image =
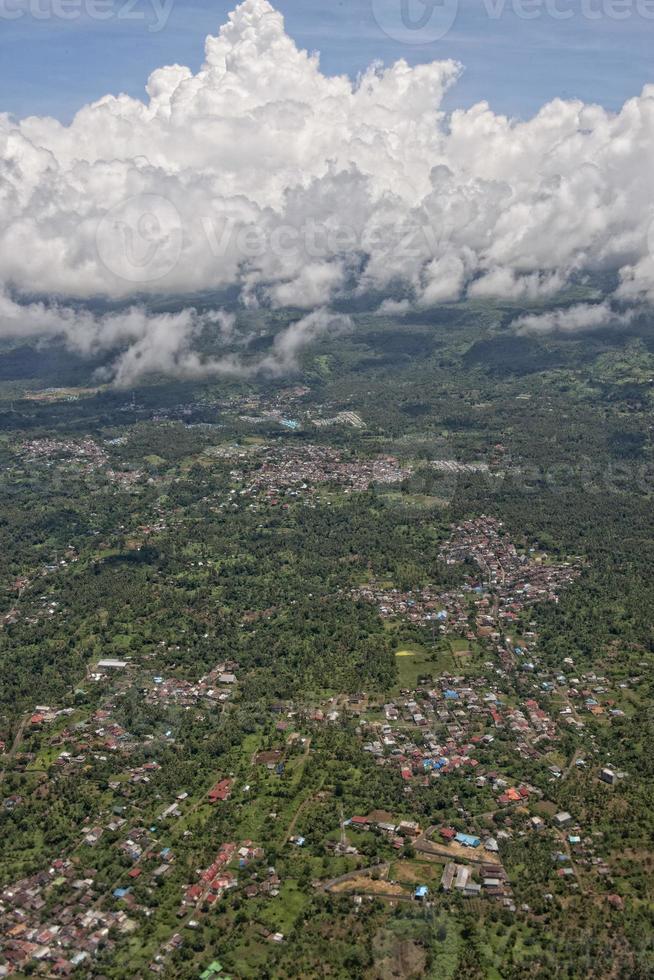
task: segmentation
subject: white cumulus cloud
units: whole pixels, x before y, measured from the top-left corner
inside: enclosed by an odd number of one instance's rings
[[[553,100],[527,121],[498,116],[486,102],[447,114],[442,108],[443,95],[455,84],[462,67],[452,61],[370,67],[358,80],[323,75],[318,56],[300,50],[286,33],[282,16],[265,0],[244,0],[218,33],[206,39],[204,64],[196,74],[180,64],[160,68],[149,77],[144,100],[110,95],[80,109],[69,126],[50,118],[0,116],[0,278],[1,331],[12,317],[9,297],[49,296],[52,307],[28,304],[19,316],[24,333],[50,332],[53,320],[78,324],[63,331],[70,344],[85,350],[117,338],[132,346],[122,362],[126,372],[159,368],[185,370],[179,359],[197,329],[197,315],[190,309],[150,329],[160,360],[134,326],[141,305],[121,317],[99,319],[66,311],[66,302],[99,297],[142,303],[155,294],[192,295],[236,286],[245,305],[324,307],[348,290],[381,291],[402,281],[407,301],[421,306],[470,297],[536,298],[555,294],[576,273],[587,270],[619,272],[621,297],[632,302],[654,299],[651,175],[654,171],[654,85],[647,86],[617,113],[578,101]],[[180,344],[168,345],[171,330],[180,332]]]
[[[635,315],[635,310],[615,311],[608,301],[597,303],[579,304],[538,314],[522,316],[513,321],[513,328],[521,334],[564,333],[574,333],[591,330],[607,326],[623,325],[629,323]]]

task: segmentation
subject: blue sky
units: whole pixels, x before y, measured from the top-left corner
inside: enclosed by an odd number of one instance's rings
[[[466,67],[465,75],[448,98],[449,109],[487,98],[494,110],[526,118],[553,96],[578,97],[615,109],[654,78],[654,20],[642,16],[643,3],[654,18],[654,0],[460,0],[455,22],[445,37],[423,45],[391,38],[379,27],[379,17],[394,16],[402,0],[278,0],[276,6],[285,14],[287,30],[302,47],[320,51],[323,70],[329,74],[346,72],[354,76],[376,58],[388,64],[402,56],[412,63],[449,58],[459,59]],[[0,110],[20,116],[46,113],[67,121],[79,106],[106,93],[124,91],[141,98],[149,72],[162,65],[177,62],[197,69],[202,61],[204,36],[217,30],[236,0],[168,0],[173,6],[164,29],[152,30],[157,21],[153,6],[166,0],[0,0]],[[88,3],[103,2],[112,15],[103,22],[83,14],[67,21],[52,15],[53,2],[74,15],[88,8]],[[560,20],[547,12],[548,5],[572,11],[572,16]],[[489,17],[488,8],[505,3],[500,17]],[[518,16],[515,3],[524,3],[531,17]],[[624,19],[616,19],[611,11],[620,10]]]

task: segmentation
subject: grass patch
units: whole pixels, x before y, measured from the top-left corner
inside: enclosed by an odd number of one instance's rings
[[[452,667],[452,658],[449,652],[437,651],[431,651],[416,643],[402,643],[396,652],[395,656],[398,673],[398,681],[395,689],[396,693],[403,689],[414,689],[417,685],[419,678],[423,676],[435,676]]]

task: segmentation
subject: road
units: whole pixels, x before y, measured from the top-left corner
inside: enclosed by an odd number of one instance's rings
[[[362,877],[370,876],[375,871],[379,871],[381,878],[385,878],[389,874],[390,864],[386,863],[367,868],[357,869],[343,874],[335,878],[320,883],[320,890],[328,892],[333,888],[342,883]]]
[[[501,865],[496,854],[487,852],[481,848],[477,850],[470,848],[466,848],[464,853],[456,853],[450,846],[437,843],[429,839],[429,835],[435,831],[436,827],[430,827],[413,841],[413,847],[417,852],[440,858],[446,861],[464,861],[474,865],[491,864]]]
[[[587,890],[580,876],[577,868],[573,860],[570,844],[569,844],[566,833],[563,831],[557,831],[560,840],[564,851],[568,858],[570,866],[574,872],[574,876],[579,888],[581,894],[586,894]]]
[[[299,805],[290,823],[287,828],[283,841],[284,844],[288,843],[294,832],[299,817],[308,804],[313,801],[323,785],[321,780],[320,787],[315,791],[307,796]],[[304,752],[301,758],[301,766],[304,767],[310,751],[311,743],[311,737],[307,737],[305,743]]]
[[[0,773],[0,784],[2,783],[5,777],[7,763],[13,759],[19,747],[23,737],[25,727],[28,721],[31,716],[32,712],[28,712],[22,719],[16,732],[11,746],[9,750],[5,755],[4,760],[3,767]]]

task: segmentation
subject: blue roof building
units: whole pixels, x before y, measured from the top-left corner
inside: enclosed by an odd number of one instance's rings
[[[457,833],[455,837],[455,841],[463,845],[463,846],[475,848],[480,846],[481,842],[479,838],[472,835],[461,833]]]

